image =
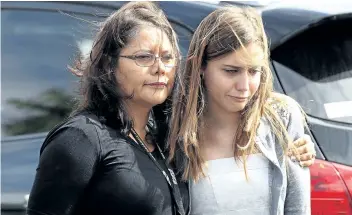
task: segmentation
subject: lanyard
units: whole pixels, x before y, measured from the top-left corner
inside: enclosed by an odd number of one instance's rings
[[[172,169],[170,168],[162,151],[158,144],[155,142],[156,147],[160,154],[166,167],[167,167],[169,174],[171,175],[172,181],[170,181],[170,177],[169,176],[166,172],[160,165],[153,155],[149,152],[146,146],[140,137],[134,129],[132,127],[131,132],[136,141],[145,151],[153,162],[162,173],[167,181],[172,193],[173,198],[176,204],[177,210],[179,215],[184,215],[185,213],[183,206],[182,200],[176,177]]]

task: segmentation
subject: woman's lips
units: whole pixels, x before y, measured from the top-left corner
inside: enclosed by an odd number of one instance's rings
[[[238,102],[244,102],[248,100],[248,97],[233,96],[228,96],[230,97],[234,100]]]
[[[163,82],[152,82],[154,83],[149,83],[145,85],[155,88],[163,88],[167,86],[167,83]]]

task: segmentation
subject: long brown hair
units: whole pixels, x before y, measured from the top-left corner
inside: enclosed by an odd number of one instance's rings
[[[77,105],[78,107],[73,113],[84,111],[89,111],[94,113],[111,126],[121,129],[123,133],[128,134],[132,126],[132,121],[127,112],[123,100],[132,98],[133,95],[125,95],[121,92],[120,87],[115,78],[116,69],[118,68],[118,59],[121,51],[137,34],[140,29],[146,27],[155,27],[161,29],[167,36],[171,44],[176,57],[179,58],[180,54],[177,36],[166,16],[162,10],[154,2],[130,2],[125,4],[118,10],[110,15],[106,20],[101,23],[98,31],[95,37],[92,49],[88,58],[82,61],[78,58],[78,64],[72,72],[81,77],[80,100]],[[167,116],[163,111],[167,101],[162,104],[153,107],[153,113],[156,118],[156,122],[164,122]],[[175,71],[176,77],[177,81],[179,72]],[[161,127],[165,126],[164,123]]]
[[[170,148],[170,155],[169,159],[182,171],[184,179],[190,179],[197,180],[204,175],[204,166],[205,162],[202,156],[199,143],[200,137],[200,127],[204,110],[206,106],[204,91],[204,85],[201,78],[201,69],[205,67],[208,61],[230,53],[241,48],[245,48],[248,44],[253,43],[259,44],[262,48],[264,53],[264,57],[260,85],[257,91],[241,113],[241,117],[235,138],[235,147],[234,154],[237,159],[241,153],[238,146],[242,146],[250,144],[249,153],[243,153],[244,166],[246,167],[246,156],[253,151],[256,134],[261,118],[264,117],[269,121],[273,132],[276,136],[281,144],[286,153],[287,144],[290,140],[285,126],[279,116],[277,112],[273,107],[272,103],[285,105],[285,99],[277,96],[273,92],[273,79],[269,64],[269,53],[268,42],[261,17],[254,9],[247,7],[243,8],[228,6],[216,10],[207,16],[200,24],[193,35],[181,83],[175,90],[168,143]],[[245,175],[248,175],[245,167]]]

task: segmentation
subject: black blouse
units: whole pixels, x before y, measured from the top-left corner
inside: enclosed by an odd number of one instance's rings
[[[41,152],[40,159],[27,210],[27,215],[41,215],[46,214],[50,215],[97,214],[132,215],[136,214],[153,215],[174,215],[174,205],[169,187],[163,175],[141,147],[130,138],[125,137],[115,130],[101,123],[94,115],[81,114],[71,119],[56,129],[54,133],[44,142]],[[180,190],[186,212],[189,207],[189,192],[187,184],[179,181]],[[161,166],[166,169],[159,152],[155,150],[153,154],[162,165]]]

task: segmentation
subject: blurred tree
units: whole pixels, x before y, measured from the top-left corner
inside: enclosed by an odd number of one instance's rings
[[[39,95],[38,99],[30,99],[26,100],[20,99],[9,99],[7,102],[11,105],[17,107],[15,108],[34,112],[26,117],[25,118],[13,121],[5,125],[5,130],[8,135],[18,135],[31,133],[44,132],[48,131],[70,114],[74,105],[74,98],[63,90],[55,88],[52,88]]]

